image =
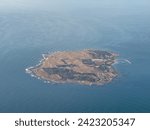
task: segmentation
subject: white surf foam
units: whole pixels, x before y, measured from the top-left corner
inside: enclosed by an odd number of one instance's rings
[[[116,64],[122,63],[125,64],[123,63],[132,64],[132,62],[127,59],[117,59],[115,63]]]

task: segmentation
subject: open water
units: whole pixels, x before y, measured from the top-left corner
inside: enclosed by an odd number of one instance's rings
[[[150,0],[67,0],[0,0],[0,112],[150,112]],[[42,57],[42,54],[50,52],[89,49],[88,48],[110,50],[119,53],[119,57],[118,64],[114,65],[120,75],[110,83],[100,87],[94,86],[88,86],[72,84],[48,84],[31,76],[25,72],[25,68],[38,64]]]

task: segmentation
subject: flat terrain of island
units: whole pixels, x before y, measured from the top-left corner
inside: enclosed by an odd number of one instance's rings
[[[44,56],[43,60],[37,65],[33,67],[26,69],[27,72],[39,78],[50,82],[59,83],[75,83],[87,85],[101,85],[109,82],[117,76],[117,73],[113,67],[113,65],[115,62],[115,60],[118,55],[115,53],[110,52],[106,51],[98,50],[86,49],[88,50],[78,51],[72,51],[66,52],[68,51],[60,52],[56,52],[52,54],[48,54]]]

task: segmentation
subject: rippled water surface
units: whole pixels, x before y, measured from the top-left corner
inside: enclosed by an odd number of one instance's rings
[[[0,112],[150,112],[150,73],[149,69],[150,61],[150,2],[147,0],[90,0],[13,0],[0,0]],[[87,86],[71,84],[49,84],[45,83],[41,80],[36,79],[25,73],[27,67],[36,65],[42,57],[42,53],[54,52],[56,51],[81,50],[86,48],[101,49],[110,50],[119,53],[119,62],[114,66],[118,70],[119,76],[114,81],[109,84],[100,87],[94,86]]]

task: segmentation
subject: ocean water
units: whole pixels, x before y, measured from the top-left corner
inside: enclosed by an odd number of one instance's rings
[[[150,30],[150,4],[149,0],[69,0],[0,0],[0,112],[150,112]],[[110,50],[119,53],[118,64],[114,65],[120,75],[110,83],[102,86],[88,86],[72,84],[47,84],[42,81],[32,77],[29,74],[25,73],[25,69],[31,66],[38,64],[42,57],[42,54],[48,52],[89,49],[88,48]],[[127,62],[128,59],[131,63]]]

